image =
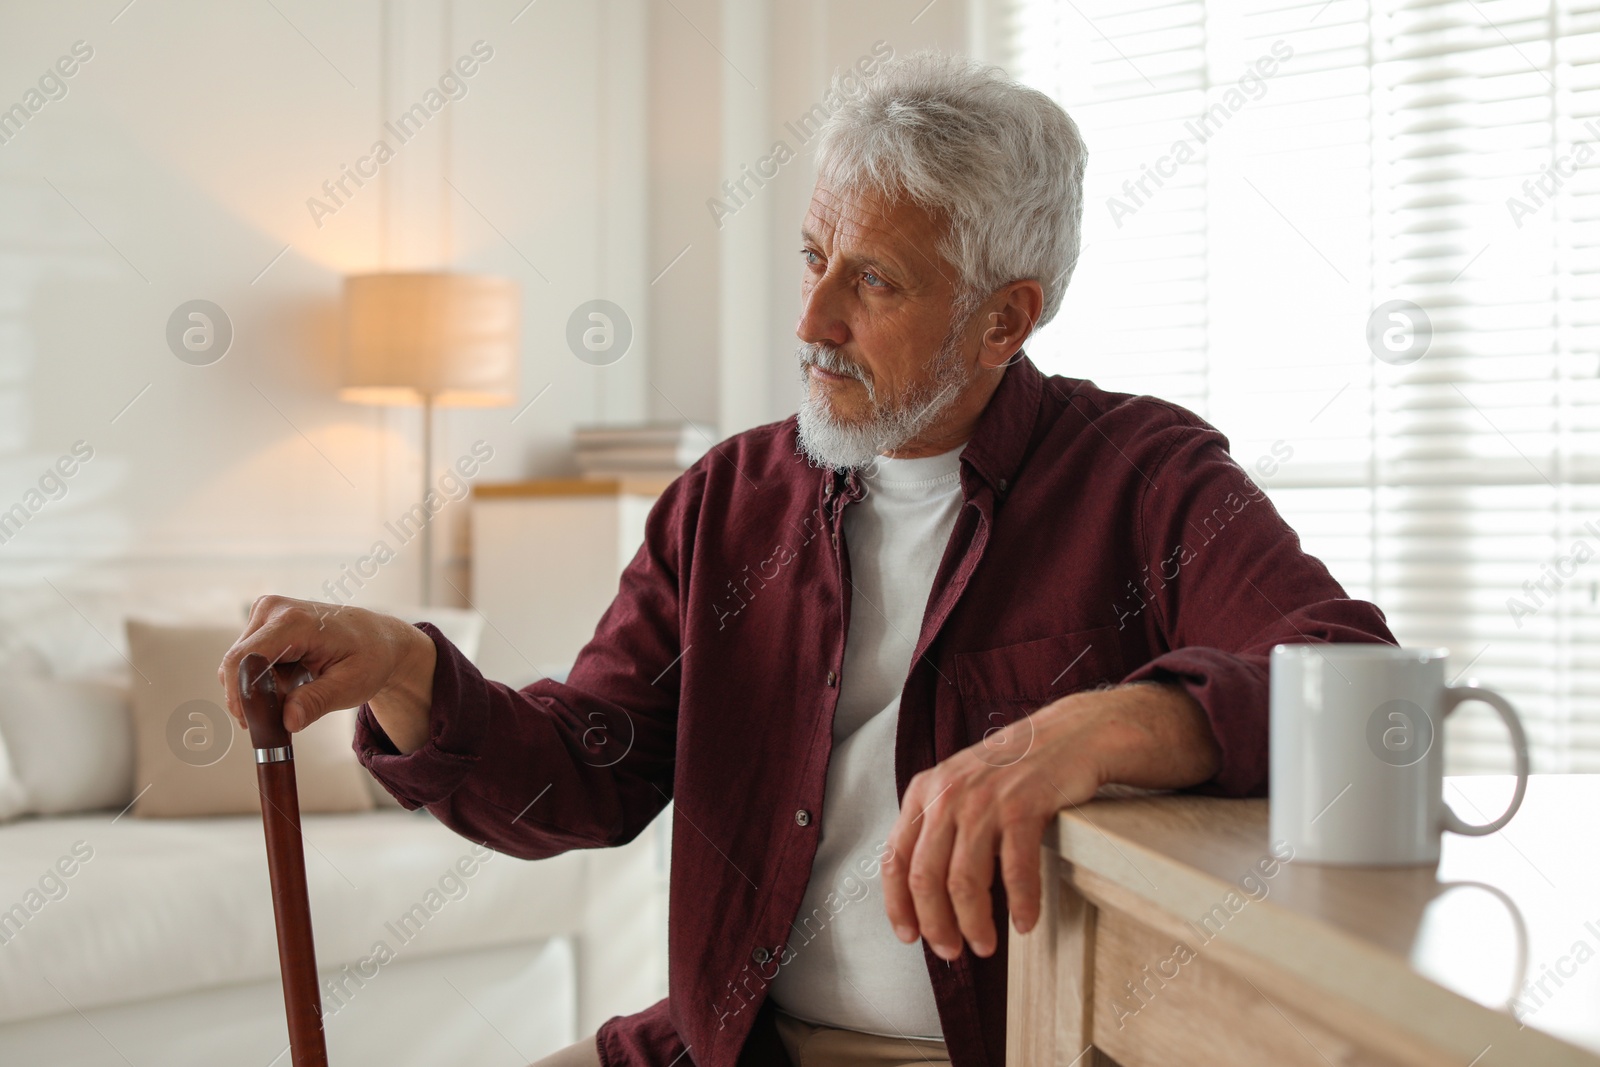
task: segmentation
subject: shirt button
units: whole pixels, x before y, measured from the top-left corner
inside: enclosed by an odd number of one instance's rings
[[[827,686],[831,688],[836,686],[838,679],[836,672],[830,670],[827,675],[826,682]]]
[[[795,821],[798,826],[805,827],[809,825],[811,821],[811,815],[806,809],[798,809],[795,814]]]
[[[837,548],[839,544],[838,534],[836,532],[831,535],[831,540],[833,547]]]
[[[759,965],[764,964],[771,959],[771,955],[768,949],[764,947],[756,947],[752,953],[752,958],[755,963]]]

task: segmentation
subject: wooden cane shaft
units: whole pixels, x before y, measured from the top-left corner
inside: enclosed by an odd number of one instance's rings
[[[291,1067],[327,1067],[328,1062],[322,1020],[294,764],[293,759],[257,765],[284,996],[291,1049]]]

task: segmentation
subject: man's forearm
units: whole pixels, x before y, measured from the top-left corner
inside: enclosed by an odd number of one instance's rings
[[[372,714],[401,755],[407,755],[423,747],[430,738],[429,714],[432,702],[433,679],[437,658],[437,650],[431,638],[421,630],[408,626],[413,637],[407,639],[408,647],[399,667],[386,687],[368,701]]]
[[[1182,788],[1207,781],[1220,770],[1222,754],[1204,709],[1179,683],[1137,682],[1106,690],[1092,690],[1072,695],[1037,713],[1047,716],[1040,732],[1060,732],[1085,738],[1103,785],[1114,783],[1153,789]]]

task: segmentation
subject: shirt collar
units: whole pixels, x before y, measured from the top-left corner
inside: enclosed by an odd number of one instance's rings
[[[1025,353],[1019,353],[1017,359],[1007,367],[999,384],[978,419],[972,436],[961,455],[962,461],[987,482],[1002,497],[1013,484],[1024,460],[1037,422],[1045,379]]]

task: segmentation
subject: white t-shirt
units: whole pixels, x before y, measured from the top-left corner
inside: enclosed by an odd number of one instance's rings
[[[880,866],[898,810],[894,757],[899,704],[935,575],[962,503],[958,448],[930,458],[880,459],[876,470],[864,473],[865,496],[846,508],[843,522],[852,581],[850,616],[817,851],[807,892],[787,944],[792,954],[769,988],[775,1004],[790,1014],[815,1024],[886,1035],[943,1039],[921,941],[907,945],[896,938],[885,913]]]

